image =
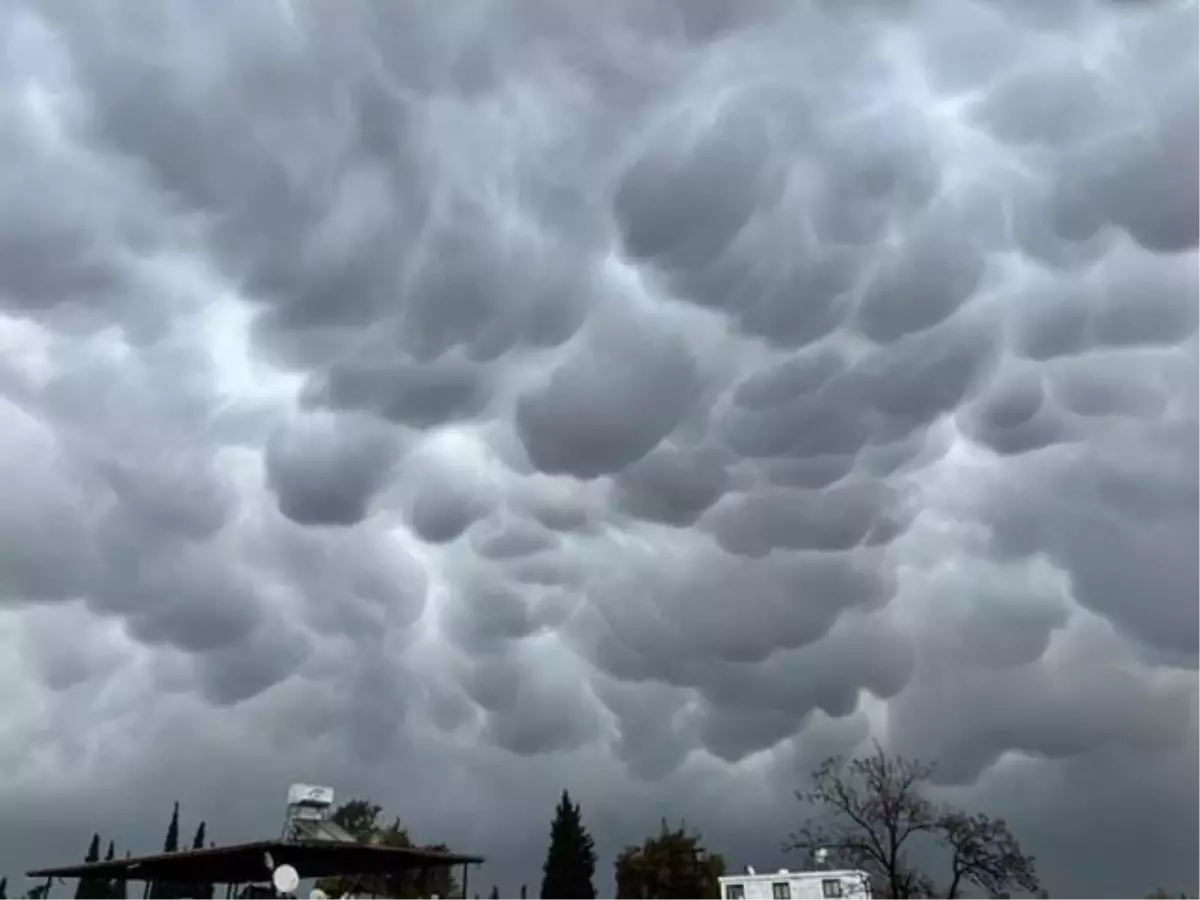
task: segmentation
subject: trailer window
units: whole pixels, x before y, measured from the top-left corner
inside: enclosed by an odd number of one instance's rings
[[[739,884],[726,885],[725,892],[725,896],[726,900],[744,900],[745,895],[744,886]]]
[[[834,898],[843,898],[842,884],[840,879],[826,879],[822,881],[822,896],[828,900]]]
[[[777,882],[772,884],[772,892],[773,900],[791,900],[790,884],[787,882]]]

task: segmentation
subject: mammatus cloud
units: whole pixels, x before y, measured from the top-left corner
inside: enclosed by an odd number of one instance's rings
[[[0,875],[79,854],[92,829],[146,850],[175,795],[223,840],[269,833],[287,782],[310,779],[373,796],[426,836],[490,855],[488,882],[535,884],[549,809],[563,784],[580,796],[605,853],[670,817],[686,816],[737,864],[769,864],[796,814],[789,791],[812,761],[870,738],[940,761],[946,791],[1010,817],[1059,894],[1132,894],[1161,884],[1196,886],[1198,20],[1195,3],[1045,2],[464,3],[459,5],[278,3],[79,3],[10,3],[0,13],[0,653]]]

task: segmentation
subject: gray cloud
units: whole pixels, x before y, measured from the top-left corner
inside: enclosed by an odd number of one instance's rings
[[[1059,894],[1139,894],[1159,883],[1196,890],[1198,371],[1197,11],[1193,2],[918,0],[902,3],[475,3],[453,8],[297,1],[222,9],[199,3],[17,3],[0,10],[0,674],[6,689],[0,761],[0,875],[79,854],[95,828],[140,851],[158,842],[169,795],[227,840],[270,833],[287,782],[315,779],[383,802],[423,837],[483,852],[503,893],[536,881],[547,812],[564,785],[580,796],[605,855],[667,816],[692,821],[736,864],[772,865],[795,816],[790,789],[813,761],[872,739],[939,760],[942,792],[1009,817]]]

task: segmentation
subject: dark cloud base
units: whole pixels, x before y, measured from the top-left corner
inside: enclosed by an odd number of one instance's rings
[[[791,818],[790,787],[812,761],[872,738],[941,761],[941,789],[1009,816],[1060,894],[1139,894],[1159,883],[1195,890],[1197,642],[1198,21],[1194,2],[915,0],[904,3],[470,3],[455,9],[299,0],[233,7],[83,1],[65,6],[17,1],[0,10],[0,605],[6,710],[0,734],[0,875],[79,853],[95,828],[138,850],[154,846],[174,795],[223,840],[271,832],[288,781],[309,779],[373,796],[427,836],[491,855],[487,881],[534,884],[548,814],[562,785],[580,797],[605,854],[669,817],[687,816],[736,864],[770,865]]]

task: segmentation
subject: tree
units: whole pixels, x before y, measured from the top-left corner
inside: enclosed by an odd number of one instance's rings
[[[460,891],[451,870],[447,867],[429,871],[421,884],[414,884],[410,878],[402,875],[373,879],[361,879],[338,877],[321,879],[316,885],[330,897],[339,897],[344,894],[358,892],[360,886],[379,895],[403,900],[433,894],[444,898],[455,897]],[[351,799],[337,808],[331,816],[332,820],[361,843],[392,847],[409,848],[416,846],[398,817],[386,827],[380,825],[381,807],[363,799]],[[447,851],[445,844],[433,844],[420,847],[432,851]]]
[[[725,860],[718,854],[711,854],[703,847],[700,834],[688,834],[684,825],[674,830],[669,829],[664,818],[659,834],[646,839],[641,846],[629,846],[618,856],[615,865],[616,897],[621,898],[661,898],[671,900],[686,898],[720,896],[719,879],[725,872]]]
[[[360,842],[365,843],[369,842],[379,829],[379,818],[382,812],[382,808],[363,799],[353,799],[338,807],[331,816],[333,821]]]
[[[894,898],[933,896],[938,892],[934,881],[914,867],[908,853],[920,844],[941,848],[949,858],[950,879],[944,895],[954,899],[968,883],[995,897],[1015,888],[1034,894],[1040,889],[1033,857],[1025,855],[1004,820],[966,813],[930,802],[921,792],[935,768],[919,760],[892,755],[876,744],[872,754],[850,760],[831,756],[813,772],[811,790],[795,792],[798,799],[813,808],[815,816],[790,837],[786,849],[812,852],[823,848],[842,866],[863,869]]]
[[[93,875],[85,875],[78,880],[75,896],[76,900],[80,898],[87,898],[104,897],[108,886],[106,880],[97,878]],[[84,861],[88,864],[94,864],[100,860],[100,837],[98,833],[93,833]]]
[[[593,841],[583,825],[579,805],[572,803],[568,791],[563,790],[551,828],[550,843],[543,869],[544,874],[541,891],[542,900],[559,900],[563,898],[576,898],[580,900],[591,900],[596,896],[593,882],[596,859]]]
[[[173,807],[173,812],[169,824],[167,834],[164,840],[164,852],[169,853],[178,851],[179,847],[179,802],[175,801]]]
[[[179,801],[174,801],[173,810],[164,841],[163,853],[173,853],[179,851]],[[180,897],[188,890],[188,886],[169,882],[155,882],[151,887],[149,896],[155,900],[169,900]]]
[[[125,900],[127,897],[127,881],[123,875],[113,879],[112,883],[111,896],[117,900]],[[131,852],[127,850],[125,857],[128,860],[131,856]]]
[[[201,883],[197,882],[186,886],[183,896],[200,900],[207,900],[212,897],[214,886],[210,883]],[[199,824],[193,838],[191,846],[192,851],[205,849],[206,843],[206,822],[202,820]]]
[[[47,900],[52,888],[52,879],[48,878],[44,883],[28,890],[25,896],[26,900]]]
[[[7,900],[7,877],[0,877],[0,900]]]
[[[489,894],[489,900],[499,900],[500,894],[497,886],[494,884]]]
[[[1033,858],[1023,853],[1018,842],[1003,819],[994,819],[982,814],[968,815],[955,810],[945,813],[940,824],[942,840],[951,852],[951,880],[945,896],[955,899],[964,883],[973,884],[989,896],[999,896],[1015,887],[1032,894],[1041,888],[1035,871]]]
[[[123,900],[125,893],[117,894],[117,879],[106,878],[101,880],[100,886],[102,893],[93,896],[108,898],[120,898]],[[104,859],[107,863],[115,860],[115,846],[114,841],[110,839]]]

